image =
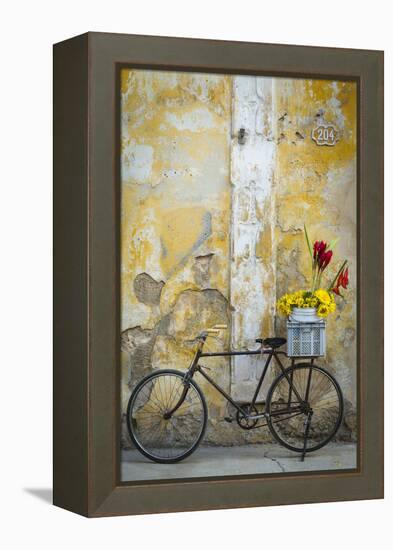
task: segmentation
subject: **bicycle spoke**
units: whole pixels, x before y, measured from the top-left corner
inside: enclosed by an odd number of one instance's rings
[[[193,383],[188,384],[186,396],[183,393],[185,388],[182,375],[162,372],[147,380],[145,384],[140,387],[133,400],[132,409],[137,412],[130,414],[136,420],[131,425],[132,434],[135,441],[142,451],[155,460],[177,460],[195,446],[202,435],[206,422],[204,405],[199,391],[194,387]],[[176,409],[172,415],[164,416],[173,409]],[[178,403],[180,399],[184,399],[182,403]]]
[[[171,380],[171,392],[169,397],[169,401],[168,408],[172,408],[171,406],[172,402],[172,398],[173,392],[176,386],[177,381],[175,381]]]
[[[290,375],[301,396],[305,401],[305,409],[296,414],[286,414],[289,408],[296,406],[293,401],[288,400],[292,390],[285,376],[280,376],[276,379],[270,396],[269,411],[271,415],[270,427],[277,440],[286,447],[300,452],[304,451],[305,429],[304,420],[308,410],[312,410],[311,415],[312,420],[307,429],[307,452],[324,445],[336,432],[342,417],[342,401],[332,378],[321,369],[307,365],[294,367]],[[305,399],[308,390],[308,400]]]
[[[153,387],[150,391],[150,394],[145,397],[150,401],[148,402],[152,401],[151,405],[153,405],[154,404],[159,411],[162,412],[162,408],[160,403],[154,398],[153,400],[152,396],[153,392]]]

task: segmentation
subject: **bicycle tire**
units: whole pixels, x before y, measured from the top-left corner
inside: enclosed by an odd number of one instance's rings
[[[266,402],[266,410],[268,414],[268,425],[271,432],[276,441],[288,449],[297,452],[313,452],[323,447],[328,444],[337,432],[342,422],[343,416],[344,401],[341,389],[335,378],[326,370],[310,363],[300,363],[285,370],[285,373],[280,373],[273,382],[269,390]],[[303,370],[308,377],[310,368],[314,373],[318,373],[319,381],[319,389],[321,396],[319,400],[319,418],[317,422],[326,429],[327,425],[329,428],[328,432],[323,436],[321,441],[313,442],[318,435],[318,430],[311,431],[309,440],[312,444],[304,450],[304,440],[294,444],[300,433],[295,433],[298,429],[300,418],[295,421],[293,419],[302,414],[306,417],[307,413],[300,413],[297,415],[288,416],[287,424],[285,424],[286,419],[284,414],[281,416],[271,416],[274,412],[273,407],[275,398],[277,401],[277,395],[284,395],[286,390],[289,394],[289,385],[286,377],[297,376]],[[323,386],[320,379],[324,379],[327,393],[323,394]],[[327,395],[331,394],[330,403],[328,401]],[[292,426],[288,429],[290,421],[292,421]],[[282,397],[283,402],[288,397]],[[280,383],[282,387],[277,391]],[[325,401],[325,407],[321,407]],[[317,395],[315,399],[317,402]]]
[[[157,379],[165,377],[177,378],[176,383],[181,383],[184,379],[184,372],[172,369],[163,369],[150,374],[141,380],[134,389],[130,397],[127,408],[127,426],[130,437],[135,446],[144,456],[153,461],[159,463],[176,463],[190,456],[196,449],[202,440],[206,431],[208,412],[206,401],[204,396],[198,384],[193,380],[189,380],[189,388],[187,393],[187,397],[191,389],[200,400],[200,415],[201,413],[200,425],[190,445],[185,448],[183,452],[178,453],[174,452],[173,456],[165,456],[163,451],[158,452],[158,447],[154,450],[147,448],[146,441],[142,441],[141,434],[137,432],[136,409],[138,396],[140,396],[142,389],[156,380],[157,384],[160,385],[160,392],[164,391],[161,387],[161,382]],[[150,415],[156,417],[155,421],[157,426],[161,423],[169,425],[165,420],[163,413],[156,410]],[[182,405],[177,413],[174,414],[172,421],[173,432],[174,434],[175,419],[179,419],[179,414],[182,410]],[[158,410],[158,400],[162,393],[157,392],[154,398],[154,405]],[[148,424],[147,432],[150,432],[150,438],[152,429],[158,430],[156,426],[152,428],[152,424]],[[187,403],[188,410],[194,406]],[[190,424],[190,413],[189,411],[188,420]],[[178,434],[180,434],[180,429],[176,428]],[[168,401],[168,395],[163,401]],[[168,455],[170,447],[168,442]],[[151,393],[148,398],[150,402]],[[155,391],[151,388],[150,392]],[[165,431],[169,432],[168,427]]]

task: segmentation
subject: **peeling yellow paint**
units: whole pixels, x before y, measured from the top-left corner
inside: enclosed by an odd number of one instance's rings
[[[185,291],[202,291],[205,287],[216,289],[225,297],[229,299],[229,217],[230,206],[229,161],[231,91],[231,77],[219,75],[200,75],[192,73],[171,73],[123,69],[121,75],[122,111],[122,178],[121,275],[123,327],[127,328],[132,324],[152,328],[175,309],[171,321],[177,327],[172,336],[157,336],[152,357],[152,368],[171,368],[184,369],[189,364],[192,348],[185,347],[184,341],[196,336],[189,333],[203,329],[202,323],[214,323],[214,310],[209,317],[198,319],[187,300],[179,312],[175,307]],[[135,276],[145,272],[158,281],[164,281],[159,307],[139,303],[133,287]],[[211,258],[203,289],[195,279],[195,265],[198,257],[210,253]],[[172,335],[173,326],[167,328]],[[181,326],[187,327],[182,333]]]
[[[339,339],[347,330],[356,331],[356,158],[356,107],[357,101],[356,82],[333,82],[318,80],[297,80],[277,79],[276,84],[276,103],[278,116],[283,119],[278,122],[279,131],[286,137],[278,144],[276,164],[276,182],[277,225],[275,233],[277,252],[277,295],[296,290],[303,285],[309,284],[310,262],[302,229],[305,222],[311,239],[331,241],[335,238],[340,239],[335,249],[330,272],[332,276],[343,258],[348,258],[351,278],[350,289],[346,296],[346,303],[341,303],[335,314],[328,318],[328,363],[343,383],[346,396],[352,403],[356,403],[356,340],[350,341],[345,349]],[[320,117],[324,122],[333,124],[339,130],[339,141],[334,147],[318,146],[311,140],[311,131],[319,122]],[[277,329],[285,331],[283,320],[278,318]],[[303,139],[297,137],[296,132],[302,135]],[[324,284],[330,284],[327,276]]]

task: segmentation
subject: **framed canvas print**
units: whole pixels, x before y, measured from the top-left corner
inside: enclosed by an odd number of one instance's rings
[[[383,56],[382,52],[91,33],[59,43],[54,48],[54,273],[54,503],[86,516],[99,516],[375,498],[383,496]]]

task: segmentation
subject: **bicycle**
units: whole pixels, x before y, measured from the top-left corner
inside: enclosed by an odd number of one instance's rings
[[[297,363],[292,357],[290,367],[284,367],[280,357],[287,354],[279,348],[286,343],[286,339],[277,337],[255,339],[261,345],[258,350],[242,351],[203,352],[208,337],[225,329],[227,325],[216,325],[210,329],[205,330],[197,336],[197,347],[190,365],[185,372],[171,369],[157,370],[141,380],[131,394],[127,409],[127,426],[132,441],[137,449],[150,460],[160,463],[174,463],[189,457],[202,441],[207,425],[208,411],[206,401],[202,391],[193,378],[197,372],[220,393],[236,410],[236,421],[240,428],[247,430],[267,426],[275,440],[288,449],[300,453],[302,462],[306,454],[322,448],[334,437],[341,424],[343,416],[343,396],[339,384],[329,372],[314,363],[315,357],[309,357],[310,361]],[[199,364],[200,358],[237,356],[235,355],[255,355],[268,356],[250,403],[238,403],[205,372],[206,367]],[[263,412],[259,411],[256,406],[258,395],[273,357],[279,369],[279,373],[273,381],[268,391]],[[259,424],[262,419],[265,423]]]

